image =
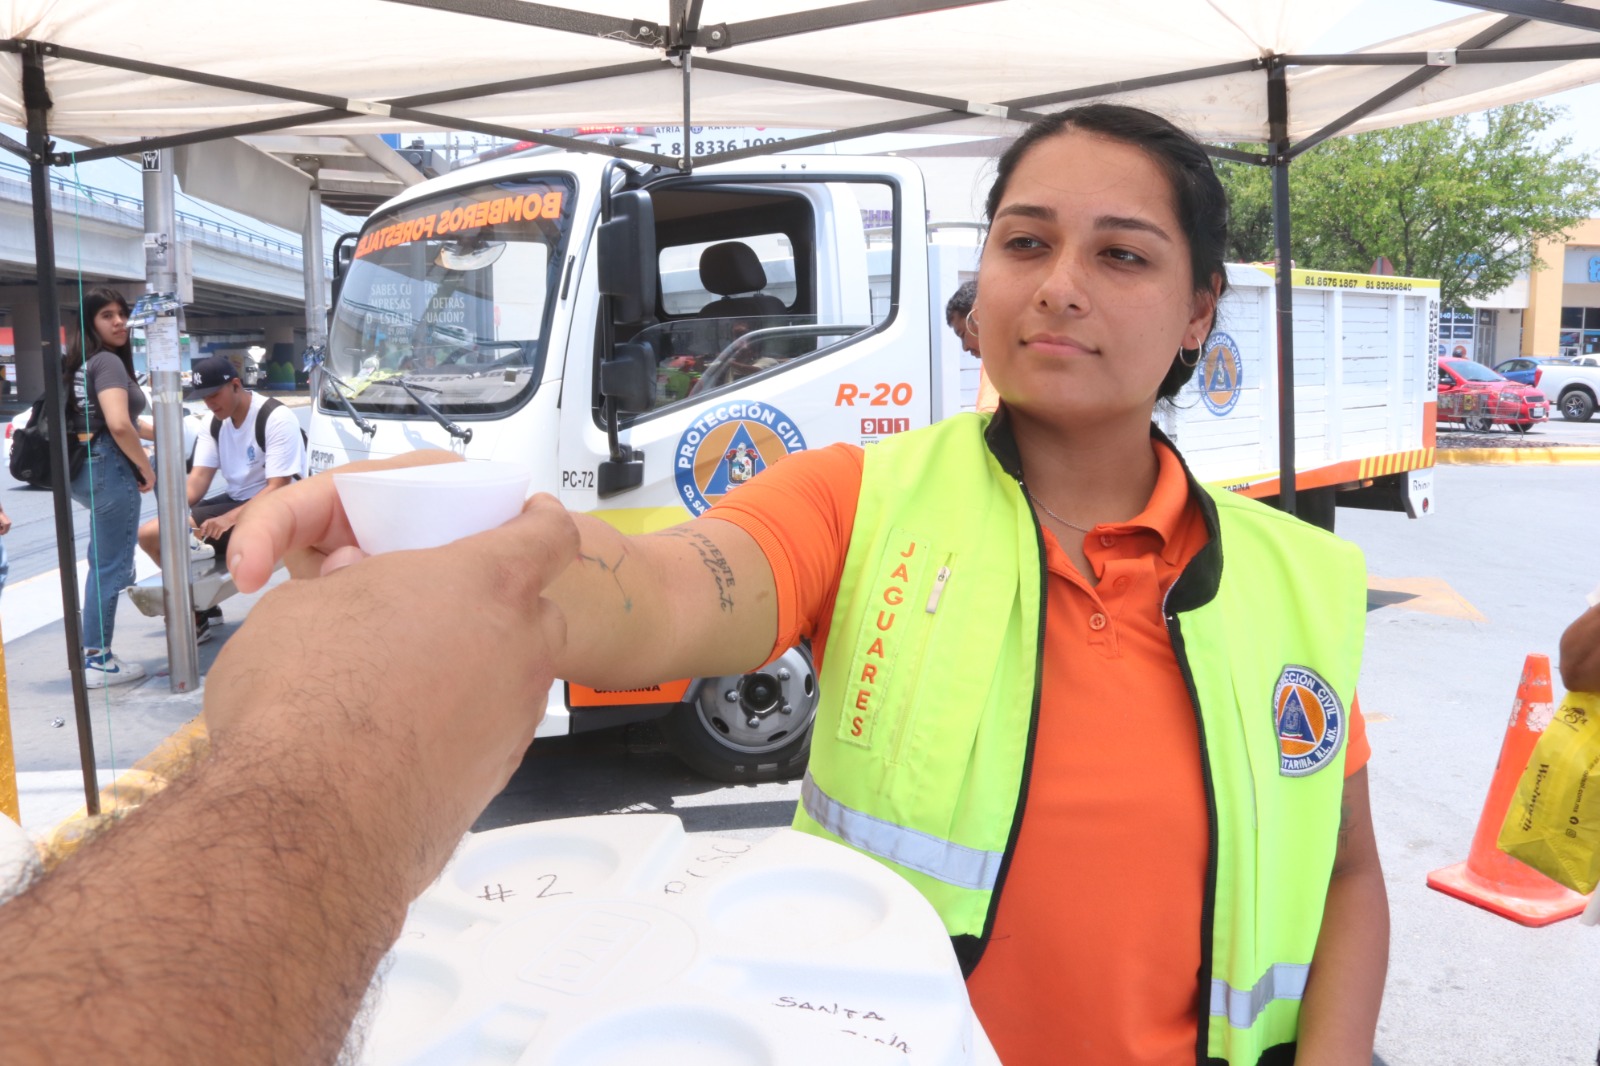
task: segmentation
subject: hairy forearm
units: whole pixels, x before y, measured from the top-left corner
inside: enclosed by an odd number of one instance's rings
[[[333,1060],[377,964],[398,932],[415,883],[385,850],[362,844],[394,834],[375,833],[370,819],[356,833],[350,806],[293,744],[233,743],[222,737],[210,761],[105,834],[0,912],[0,941],[7,964],[0,976],[0,1045],[8,1062],[324,1062]],[[373,778],[359,784],[379,791],[383,783]]]
[[[770,568],[746,551],[736,559],[706,532],[706,523],[690,523],[648,536],[625,536],[595,517],[575,515],[583,544],[579,558],[546,592],[567,619],[568,641],[556,668],[556,676],[601,688],[627,688],[679,678],[741,672],[758,665],[771,647],[776,621]],[[711,525],[721,537],[746,535],[723,522]]]

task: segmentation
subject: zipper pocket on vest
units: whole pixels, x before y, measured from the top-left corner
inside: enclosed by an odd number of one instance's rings
[[[905,754],[905,747],[914,730],[923,673],[923,661],[938,620],[937,614],[943,595],[952,576],[953,555],[945,552],[937,567],[919,619],[919,634],[913,646],[904,649],[901,668],[911,681],[896,722],[888,757],[890,765],[901,765]]]

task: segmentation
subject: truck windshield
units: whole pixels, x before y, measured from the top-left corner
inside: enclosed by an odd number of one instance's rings
[[[432,408],[449,415],[493,415],[521,404],[536,387],[543,371],[550,314],[571,218],[573,191],[570,179],[550,176],[488,184],[413,203],[373,217],[363,231],[341,290],[329,334],[328,367],[350,387],[343,396],[362,413],[409,418],[421,414],[414,393],[421,390]],[[342,413],[344,405],[328,393],[339,387],[325,380],[320,405],[331,414]]]

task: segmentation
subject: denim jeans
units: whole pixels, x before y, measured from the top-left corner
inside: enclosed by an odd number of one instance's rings
[[[73,500],[89,509],[90,533],[87,556],[88,570],[82,604],[81,639],[85,648],[111,648],[118,597],[124,588],[134,583],[134,558],[142,502],[133,468],[109,434],[101,431],[90,441],[90,456],[70,486]]]

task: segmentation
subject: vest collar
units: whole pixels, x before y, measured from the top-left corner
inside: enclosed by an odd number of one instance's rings
[[[1182,466],[1190,495],[1198,503],[1206,528],[1207,540],[1168,591],[1166,606],[1167,614],[1194,610],[1210,602],[1216,595],[1222,576],[1223,553],[1217,509],[1211,495],[1194,477],[1181,453],[1152,421],[1150,428],[1151,437],[1172,450]],[[1022,466],[1007,407],[1002,400],[984,431],[988,448],[1007,475],[1021,482]]]

